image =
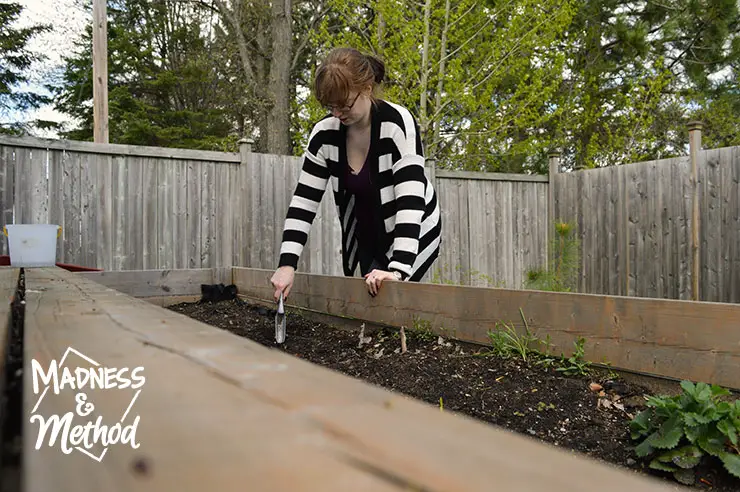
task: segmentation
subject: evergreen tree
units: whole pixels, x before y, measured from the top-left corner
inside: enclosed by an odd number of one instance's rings
[[[229,109],[229,96],[232,90],[218,67],[222,56],[202,27],[210,25],[203,13],[185,2],[165,0],[152,3],[145,0],[117,0],[108,2],[108,47],[109,139],[110,143],[234,151],[237,147],[236,121]],[[66,65],[60,86],[54,88],[57,110],[72,116],[79,122],[77,127],[62,133],[64,137],[77,140],[93,140],[92,81],[92,29],[88,27],[74,54],[66,59]]]
[[[41,55],[30,52],[27,46],[32,37],[49,29],[49,26],[39,25],[17,29],[14,25],[23,11],[23,6],[17,3],[0,3],[0,119],[0,133],[25,134],[32,132],[33,128],[50,128],[54,123],[38,120],[25,123],[14,119],[14,113],[36,109],[50,101],[48,97],[35,91],[23,89],[30,81],[29,70],[33,62],[42,59]]]

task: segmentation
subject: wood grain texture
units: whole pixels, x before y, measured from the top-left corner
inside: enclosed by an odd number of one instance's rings
[[[159,270],[139,270],[88,272],[79,272],[78,275],[87,278],[110,288],[115,289],[135,297],[192,295],[201,295],[200,284],[230,283],[230,277],[225,283],[220,274],[220,269],[212,268],[203,268],[201,269],[171,270],[167,269]]]
[[[56,269],[37,269],[28,272],[25,348],[28,359],[34,357],[45,367],[71,347],[109,367],[143,367],[146,382],[126,422],[139,414],[138,449],[119,444],[110,447],[100,463],[80,453],[62,454],[56,446],[33,450],[34,439],[27,440],[23,455],[25,491],[100,491],[209,490],[312,491],[490,491],[492,480],[503,490],[591,491],[595,482],[602,492],[673,490],[665,484],[561,450],[522,436],[430,406],[266,347],[92,282],[89,278]],[[99,415],[116,420],[131,399],[131,391],[107,390],[104,395],[89,393]],[[49,393],[38,408],[39,414],[61,413],[74,409],[74,391]],[[24,408],[27,413],[36,402],[27,365]],[[148,472],[137,474],[133,463],[145,459]],[[27,424],[24,433],[33,437],[37,429]]]
[[[70,152],[115,155],[130,156],[161,159],[175,159],[215,161],[238,163],[240,159],[238,153],[172,148],[115,144],[106,144],[82,141],[48,139],[33,137],[13,137],[0,135],[0,146],[13,146],[21,148],[40,148]]]
[[[440,334],[471,342],[489,344],[488,331],[496,328],[499,322],[510,324],[520,331],[524,330],[523,313],[529,327],[543,340],[550,334],[553,352],[570,354],[578,337],[585,337],[586,359],[596,363],[610,362],[612,367],[679,379],[684,378],[740,388],[740,305],[730,304],[538,291],[392,282],[384,285],[381,294],[375,298],[370,297],[362,280],[298,273],[287,304],[335,315],[362,319],[391,326],[414,326],[415,320],[425,320]],[[272,271],[265,270],[234,268],[233,278],[241,294],[271,300],[274,292],[269,281]]]

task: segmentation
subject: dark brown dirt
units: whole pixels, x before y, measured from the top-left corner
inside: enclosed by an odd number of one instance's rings
[[[656,476],[665,476],[676,485],[671,476],[647,469],[633,454],[627,422],[642,408],[647,389],[619,378],[614,372],[594,371],[587,376],[567,376],[535,361],[485,355],[486,347],[441,340],[426,329],[407,333],[407,352],[402,355],[398,331],[385,329],[364,330],[371,340],[359,347],[359,329],[340,329],[308,319],[288,310],[286,342],[279,348],[289,354],[438,406],[476,418],[606,462]],[[216,303],[186,303],[170,306],[172,310],[274,348],[274,310],[236,300]],[[697,470],[695,490],[740,491],[740,481],[729,475],[721,466],[709,465]],[[605,390],[601,399],[621,403],[625,409],[599,406],[600,395],[590,389],[590,383],[600,383]]]

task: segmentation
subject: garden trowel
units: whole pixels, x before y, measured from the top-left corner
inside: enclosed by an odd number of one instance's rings
[[[285,340],[286,334],[286,320],[284,306],[284,297],[282,291],[278,303],[277,310],[275,318],[275,339],[278,344],[282,344]]]

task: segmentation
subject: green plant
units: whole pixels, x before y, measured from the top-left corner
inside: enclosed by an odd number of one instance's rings
[[[551,403],[549,404],[544,404],[546,403],[539,401],[541,402],[538,402],[537,410],[540,412],[541,412],[547,409],[555,409],[555,405]]]
[[[525,363],[532,354],[538,354],[536,350],[531,348],[531,344],[538,342],[538,338],[530,332],[526,319],[520,308],[520,313],[524,321],[525,333],[521,335],[517,333],[512,324],[508,325],[502,322],[497,322],[496,327],[503,326],[503,329],[498,329],[494,331],[488,331],[488,336],[491,342],[492,348],[491,352],[498,356],[505,358],[511,357],[515,355],[520,357]]]
[[[586,375],[590,373],[590,363],[584,359],[585,349],[584,350],[585,340],[583,337],[579,337],[574,343],[575,349],[573,353],[569,358],[564,360],[564,364],[557,368],[556,371],[562,372],[567,375]]]
[[[550,352],[552,345],[550,341],[550,335],[548,334],[544,340],[539,340],[539,343],[545,346],[544,352],[538,352],[538,358],[535,364],[545,367],[545,368],[556,367],[560,358],[551,355]]]
[[[549,256],[549,268],[535,268],[527,271],[524,286],[527,289],[568,292],[577,290],[578,270],[580,262],[580,244],[575,232],[575,224],[559,221],[553,225],[555,232],[554,239],[550,241]]]
[[[427,320],[423,320],[415,316],[413,318],[413,325],[409,331],[409,336],[412,336],[418,340],[426,342],[437,340],[438,336],[433,332],[431,322]]]
[[[649,408],[636,415],[630,422],[631,438],[638,443],[634,451],[639,458],[650,459],[649,468],[670,472],[679,482],[689,485],[695,481],[694,468],[705,458],[713,457],[719,459],[730,474],[740,478],[740,449],[738,435],[740,431],[740,399],[730,403],[720,399],[730,392],[721,387],[700,382],[681,381],[683,392],[675,396],[653,396],[648,398],[646,403]]]

